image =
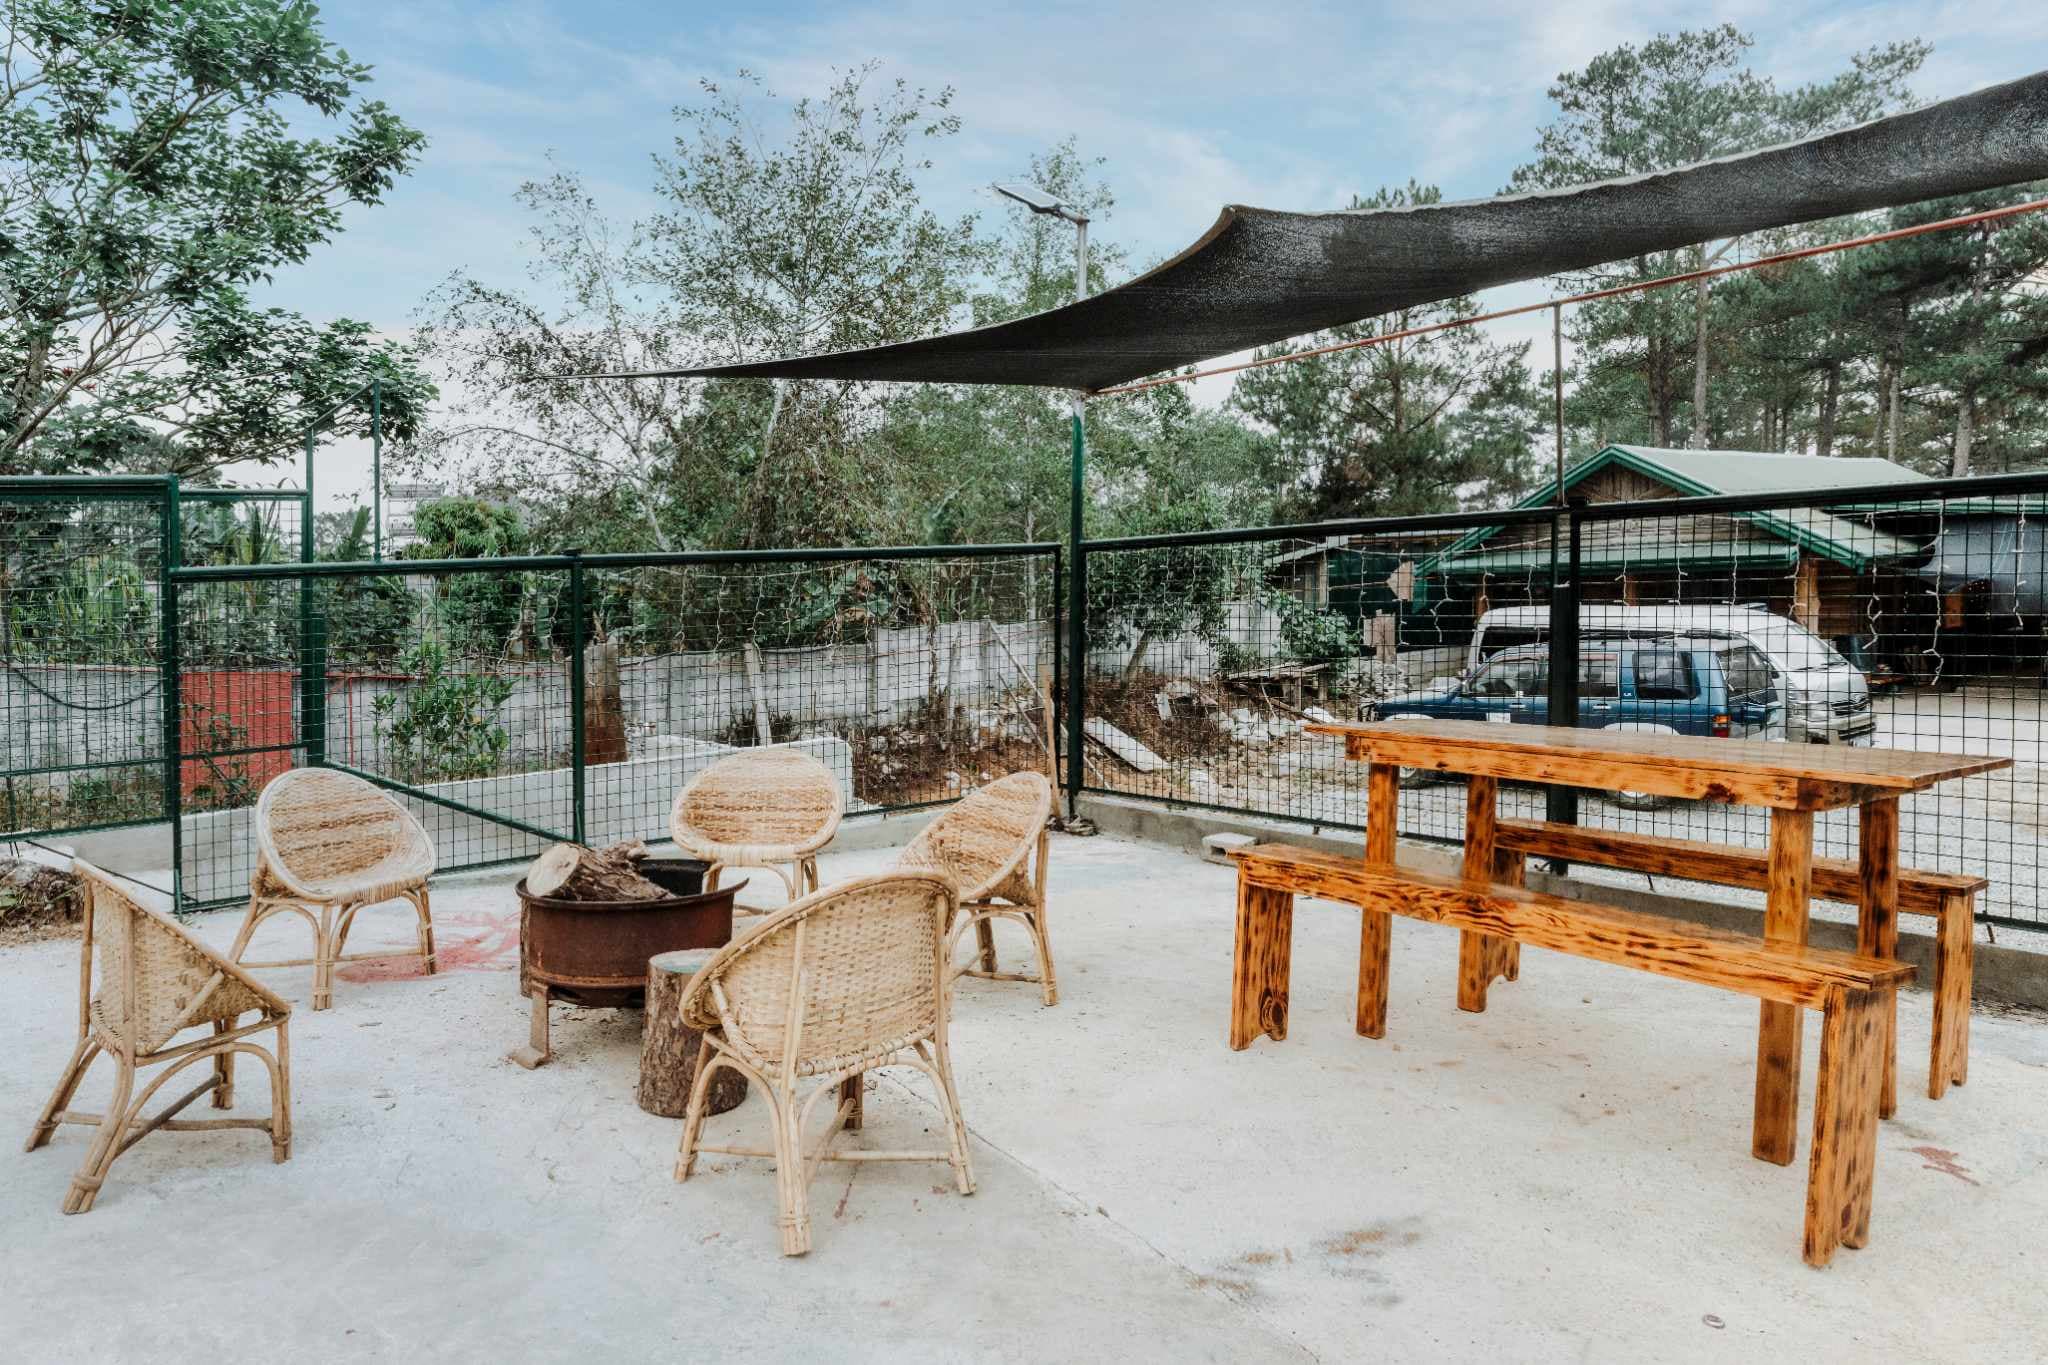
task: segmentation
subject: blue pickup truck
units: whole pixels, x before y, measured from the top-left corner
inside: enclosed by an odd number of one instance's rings
[[[1674,636],[1650,639],[1588,639],[1582,645],[1579,684],[1581,726],[1724,737],[1777,737],[1783,733],[1783,713],[1769,660],[1751,644],[1733,639]],[[1547,723],[1550,653],[1548,646],[1522,646],[1496,652],[1465,675],[1421,691],[1381,700],[1367,708],[1367,719],[1423,717],[1535,724]],[[1616,798],[1628,806],[1657,804],[1622,792]]]

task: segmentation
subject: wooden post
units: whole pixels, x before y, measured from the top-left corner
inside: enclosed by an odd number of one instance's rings
[[[684,1118],[699,1056],[702,1034],[683,1023],[679,1005],[697,970],[713,956],[717,949],[691,949],[659,954],[649,960],[644,1029],[637,1102],[647,1112],[669,1118]],[[720,1067],[712,1077],[707,1098],[707,1113],[721,1113],[736,1107],[747,1095],[747,1080],[731,1067]]]
[[[628,752],[624,723],[617,644],[611,641],[594,641],[584,649],[585,671],[584,711],[585,725],[585,764],[617,763],[626,760]]]
[[[1973,895],[1952,892],[1941,897],[1937,930],[1936,992],[1928,1090],[1930,1099],[1941,1099],[1949,1084],[1966,1084],[1973,966]]]
[[[1801,1061],[1800,1007],[1766,1000],[1760,1007],[1752,1152],[1757,1158],[1781,1165],[1791,1164],[1796,1143],[1796,1119]],[[1807,940],[1811,876],[1813,812],[1774,808],[1770,818],[1765,936],[1769,942],[1804,946]]]
[[[1820,559],[1807,552],[1801,551],[1796,564],[1791,615],[1793,620],[1806,629],[1818,633],[1820,629],[1821,602],[1819,578]]]
[[[1899,802],[1896,796],[1868,801],[1859,807],[1859,903],[1858,952],[1868,956],[1896,960],[1898,949],[1898,842]],[[1883,1005],[1885,1017],[1884,1070],[1880,1117],[1890,1118],[1896,1110],[1896,992],[1886,992]]]
[[[759,647],[749,640],[742,647],[743,660],[752,700],[757,745],[767,745],[773,742],[771,718],[766,699],[763,664]]]

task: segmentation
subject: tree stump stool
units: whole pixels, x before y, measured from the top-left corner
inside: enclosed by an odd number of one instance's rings
[[[640,1108],[662,1117],[684,1118],[701,1047],[702,1032],[684,1025],[678,1006],[697,972],[718,950],[711,948],[670,951],[649,959],[643,1048],[637,1097]],[[707,1113],[722,1113],[739,1105],[747,1095],[747,1078],[729,1067],[720,1067],[709,1086]]]

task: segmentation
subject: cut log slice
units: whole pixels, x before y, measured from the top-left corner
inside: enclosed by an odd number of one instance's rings
[[[528,892],[538,897],[585,902],[657,900],[670,894],[638,872],[634,860],[645,853],[644,845],[636,841],[599,851],[568,843],[555,844],[533,863],[526,878]]]

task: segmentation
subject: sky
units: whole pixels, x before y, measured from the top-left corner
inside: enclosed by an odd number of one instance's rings
[[[1191,244],[1229,202],[1296,211],[1343,207],[1352,194],[1418,179],[1454,199],[1493,195],[1531,151],[1553,79],[1613,45],[1728,21],[1755,35],[1753,65],[1786,85],[1829,76],[1870,45],[1919,36],[1935,48],[1916,85],[1922,97],[1946,97],[2048,67],[2048,5],[2021,0],[1848,3],[1581,0],[1558,7],[1517,3],[1135,3],[1040,0],[1026,7],[918,0],[704,4],[691,0],[347,0],[322,6],[328,34],[374,72],[371,92],[430,138],[421,165],[376,208],[350,212],[344,235],[274,281],[263,300],[322,320],[353,316],[395,335],[414,324],[424,296],[456,270],[499,285],[525,280],[524,221],[512,193],[556,163],[579,170],[606,213],[624,221],[653,210],[651,156],[672,147],[675,106],[697,98],[699,81],[752,70],[783,95],[822,91],[836,72],[873,60],[880,76],[954,91],[962,132],[940,143],[920,188],[941,214],[1018,212],[989,192],[991,181],[1019,178],[1031,156],[1072,134],[1084,155],[1100,156],[1117,205],[1090,233],[1121,246],[1138,269]],[[319,503],[324,510],[367,493],[367,450],[349,446],[323,457]],[[1493,306],[1541,297],[1540,285],[1489,294]],[[1498,335],[1536,337],[1539,317]]]

